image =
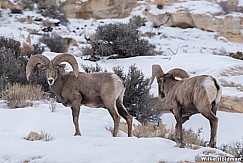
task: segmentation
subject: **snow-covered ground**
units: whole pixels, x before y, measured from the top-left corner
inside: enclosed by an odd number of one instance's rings
[[[111,132],[106,130],[113,126],[113,122],[107,110],[101,108],[97,109],[82,107],[80,118],[80,125],[82,136],[73,136],[74,130],[70,111],[71,110],[58,103],[56,112],[51,112],[47,103],[42,101],[37,103],[32,107],[16,109],[9,109],[3,101],[0,101],[0,162],[17,163],[28,161],[32,163],[65,163],[69,162],[74,163],[94,163],[98,162],[105,163],[122,163],[126,162],[143,163],[155,163],[161,161],[172,162],[187,161],[194,162],[196,157],[200,156],[204,156],[207,151],[213,156],[218,157],[224,155],[222,151],[206,147],[195,150],[185,148],[184,150],[175,146],[175,142],[161,138],[135,138],[137,137],[128,138],[124,132],[120,131],[118,135],[120,137],[113,138]],[[39,132],[44,131],[51,134],[54,139],[48,142],[42,141],[28,141],[24,139],[31,131]],[[227,130],[223,130],[221,137],[226,137],[231,136]],[[242,123],[243,119],[241,114],[241,116],[239,123]],[[224,123],[228,123],[228,119],[223,119]],[[227,113],[222,113],[222,116],[227,117]],[[232,121],[231,125],[235,125]],[[240,117],[236,115],[234,117]]]
[[[53,162],[51,163],[82,162],[93,163],[100,162],[104,163],[123,162],[137,162],[141,163],[165,161],[166,162],[173,162],[186,161],[195,162],[195,157],[205,155],[205,151],[211,151],[213,156],[219,156],[222,151],[209,148],[201,148],[197,150],[187,149],[182,149],[175,147],[175,142],[160,138],[127,138],[125,132],[119,131],[119,137],[113,138],[108,128],[113,127],[113,121],[105,109],[99,109],[82,107],[80,118],[80,125],[82,137],[73,137],[74,129],[70,109],[58,103],[56,112],[51,112],[48,105],[47,101],[36,101],[33,107],[14,109],[10,109],[4,101],[0,101],[0,162],[15,163],[27,161],[34,163]],[[138,68],[142,70],[146,77],[151,77],[151,68],[152,64],[160,64],[165,72],[176,67],[182,68],[189,72],[191,76],[202,74],[208,74],[213,76],[220,81],[221,79],[238,84],[243,84],[243,77],[242,73],[238,75],[229,74],[226,76],[221,74],[231,68],[243,67],[243,62],[226,56],[218,55],[213,55],[216,53],[243,51],[243,44],[230,42],[215,33],[202,31],[198,29],[184,29],[165,27],[161,27],[156,29],[152,28],[152,24],[148,22],[145,27],[141,27],[141,33],[150,32],[159,33],[161,34],[147,39],[156,46],[157,50],[163,51],[163,55],[155,56],[146,56],[123,59],[107,60],[104,58],[97,62],[102,68],[112,71],[112,67],[117,66],[122,66],[126,72],[129,66],[135,64]],[[0,19],[0,36],[13,37],[21,42],[25,41],[28,35],[27,31],[29,28],[37,30],[40,34],[42,26],[34,22],[32,24],[16,22],[16,18],[29,16],[34,17],[42,17],[34,12],[27,11],[22,15],[18,15],[8,16],[9,10],[2,10],[2,16]],[[243,114],[239,113],[230,113],[219,111],[218,113],[219,120],[219,124],[217,140],[217,146],[235,141],[243,141]],[[55,32],[60,34],[65,37],[71,37],[75,39],[80,43],[85,41],[84,36],[88,36],[93,33],[98,25],[115,22],[128,22],[129,18],[124,19],[88,20],[82,20],[70,19],[70,25],[67,27],[61,26],[54,29]],[[185,128],[191,128],[195,131],[202,126],[203,132],[201,136],[205,141],[209,139],[210,130],[208,121],[199,114],[193,116],[184,125]],[[24,139],[30,131],[41,132],[41,130],[48,132],[53,136],[54,140],[48,142],[38,141],[28,141]],[[81,57],[81,43],[80,47],[70,47],[69,53],[74,54],[82,70],[81,65],[95,65],[96,63],[90,62]],[[243,92],[233,87],[223,87],[223,95],[243,97]],[[171,113],[162,114],[161,121],[169,126],[176,124]],[[157,85],[154,81],[151,91],[157,97]],[[37,43],[39,35],[31,35],[32,43]],[[47,51],[43,54],[52,59],[56,54]],[[132,15],[141,14],[141,7],[134,10]],[[191,6],[194,11],[196,6],[189,2],[184,4]],[[175,52],[178,49],[177,55],[172,55],[171,50]],[[197,6],[203,8],[201,4]],[[71,70],[69,65],[67,70]]]

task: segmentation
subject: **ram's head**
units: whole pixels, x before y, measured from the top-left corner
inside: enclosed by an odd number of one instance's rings
[[[157,65],[152,65],[152,77],[150,82],[150,86],[152,84],[155,78],[156,77],[158,85],[158,96],[161,101],[165,96],[165,89],[164,85],[166,80],[170,79],[175,80],[176,77],[178,77],[182,79],[187,78],[189,78],[189,76],[187,72],[185,70],[178,68],[173,69],[166,73],[165,74],[161,67],[162,66],[155,64]]]
[[[46,56],[39,54],[31,57],[27,64],[26,69],[26,76],[28,80],[35,65],[40,64],[39,67],[43,69],[44,69],[47,81],[49,85],[53,85],[58,77],[58,75],[63,73],[64,71],[65,64],[61,64],[61,62],[68,62],[72,67],[75,75],[77,78],[79,71],[78,64],[76,60],[72,55],[68,54],[62,54],[58,55],[53,59],[50,61]]]

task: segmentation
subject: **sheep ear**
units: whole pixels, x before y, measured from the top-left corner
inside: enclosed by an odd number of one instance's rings
[[[66,64],[58,64],[60,65],[55,65],[55,68],[58,69],[61,74],[64,74],[65,72],[65,70]]]
[[[38,66],[36,67],[42,70],[46,70],[47,69],[47,65],[44,65],[39,63],[35,66]]]

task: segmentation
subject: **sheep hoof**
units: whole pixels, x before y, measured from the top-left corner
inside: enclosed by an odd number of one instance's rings
[[[208,146],[212,148],[215,148],[216,147],[216,143],[209,143],[209,145]]]
[[[74,136],[81,136],[81,133],[79,132],[75,132]]]
[[[176,147],[185,148],[186,144],[181,142],[180,140],[176,140]]]
[[[185,143],[181,143],[180,146],[180,148],[185,148],[186,143],[185,145]]]

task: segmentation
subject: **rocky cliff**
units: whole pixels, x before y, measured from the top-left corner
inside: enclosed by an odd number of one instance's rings
[[[133,9],[137,6],[137,0],[98,0],[100,1],[94,0],[81,1],[79,0],[66,0],[66,2],[60,3],[61,10],[65,13],[67,17],[72,18],[77,18],[86,19],[93,18],[97,19],[116,18],[123,18],[129,16],[129,15]]]

